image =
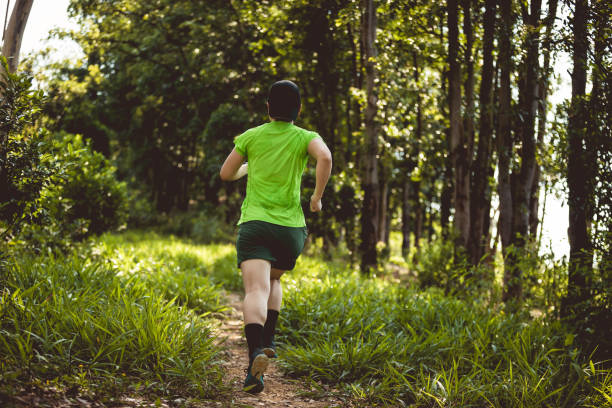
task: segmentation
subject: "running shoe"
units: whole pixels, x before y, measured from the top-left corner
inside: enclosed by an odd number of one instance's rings
[[[243,391],[254,394],[263,391],[264,385],[263,375],[269,363],[267,355],[261,350],[257,348],[253,353],[249,366],[247,370],[247,375],[244,382]]]

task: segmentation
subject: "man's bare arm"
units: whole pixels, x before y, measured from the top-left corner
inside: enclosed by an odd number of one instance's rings
[[[322,208],[322,204],[321,200],[326,185],[330,177],[332,165],[332,156],[330,151],[321,138],[314,138],[308,145],[308,154],[317,161],[316,168],[316,180],[315,191],[311,198],[310,207],[311,211],[316,212],[320,211]]]
[[[236,180],[246,175],[248,170],[248,164],[244,162],[246,158],[239,153],[234,148],[228,156],[225,161],[220,171],[220,176],[222,180],[227,181],[231,181]]]

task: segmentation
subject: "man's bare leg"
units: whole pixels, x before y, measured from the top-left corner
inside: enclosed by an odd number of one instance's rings
[[[274,268],[272,268],[270,278],[270,293],[267,304],[267,314],[262,337],[262,345],[264,353],[269,357],[276,357],[274,342],[274,337],[276,325],[280,310],[282,301],[282,288],[280,278],[285,271]]]
[[[269,261],[261,259],[249,259],[241,263],[241,267],[245,292],[245,296],[243,304],[243,313],[245,325],[252,324],[259,324],[263,326],[266,320],[267,306],[270,293],[270,274],[271,266]]]
[[[245,327],[245,333],[248,346],[249,362],[248,373],[243,390],[247,392],[254,393],[263,391],[263,375],[267,368],[268,364],[268,359],[267,354],[261,352],[263,331],[267,313],[267,303],[270,293],[270,273],[271,265],[269,261],[261,259],[252,259],[241,262],[241,267],[245,292],[245,297],[243,303],[243,311]]]
[[[267,306],[268,310],[280,311],[282,300],[282,287],[280,282],[280,278],[284,273],[285,271],[273,268],[272,267],[270,275],[270,294],[268,299]]]

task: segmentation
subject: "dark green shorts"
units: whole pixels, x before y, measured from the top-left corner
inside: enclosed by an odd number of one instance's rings
[[[239,269],[242,262],[249,259],[262,259],[270,261],[272,267],[281,270],[292,270],[303,248],[307,235],[307,231],[306,227],[290,227],[278,225],[262,221],[248,221],[239,225],[238,234],[236,245],[237,253],[237,262]]]

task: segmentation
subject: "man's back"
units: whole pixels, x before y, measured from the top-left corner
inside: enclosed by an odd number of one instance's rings
[[[301,227],[305,225],[304,216],[300,204],[300,190],[301,178],[308,159],[308,145],[318,134],[295,126],[291,123],[282,121],[272,121],[255,128],[250,129],[235,139],[235,144],[237,152],[246,157],[249,163],[249,167],[246,197],[242,205],[242,215],[238,224],[248,221],[255,220],[265,221],[280,225],[295,227]]]

